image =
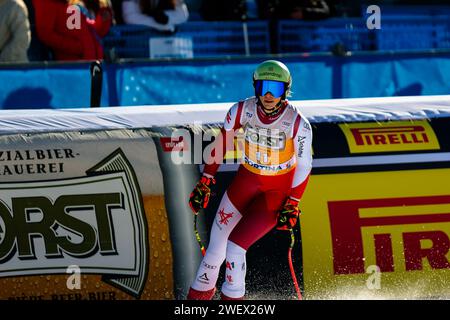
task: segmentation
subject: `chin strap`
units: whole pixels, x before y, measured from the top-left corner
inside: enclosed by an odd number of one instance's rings
[[[276,108],[275,110],[271,112],[267,112],[264,108],[262,103],[259,97],[258,98],[258,105],[259,105],[266,116],[271,117],[275,116],[280,112],[282,108],[281,108],[285,100],[283,98],[277,103]]]

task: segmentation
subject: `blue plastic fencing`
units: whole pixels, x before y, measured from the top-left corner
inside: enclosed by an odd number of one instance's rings
[[[191,22],[180,25],[177,35],[192,36],[194,47],[194,56],[229,55],[260,54],[265,54],[270,53],[269,28],[267,21],[249,21],[245,23],[232,21],[222,21],[218,22],[207,22],[207,26],[204,22]],[[246,43],[248,40],[248,53],[246,50]]]
[[[162,33],[145,26],[129,25],[121,25],[113,27],[110,32],[103,40],[106,51],[112,53],[113,57],[120,58],[149,58],[151,49],[149,45],[151,38],[159,38],[164,37],[168,39],[175,38],[182,39],[186,39],[192,42],[192,52],[194,58],[201,57],[234,56],[256,54],[265,54],[270,53],[270,48],[268,23],[265,21],[250,21],[246,23],[231,21],[212,22],[192,21],[178,26],[176,33],[172,34]]]
[[[350,51],[443,49],[450,48],[450,15],[432,15],[428,14],[403,16],[390,14],[381,16],[381,29],[369,30],[366,25],[367,15],[360,18],[335,18],[318,21],[280,20],[277,25],[277,45],[279,53],[318,52],[331,51],[339,45]],[[269,22],[262,20],[252,20],[245,23],[236,21],[190,21],[179,26],[176,32],[172,34],[162,33],[148,27],[132,25],[121,25],[113,27],[103,41],[106,51],[114,58],[151,58],[151,50],[157,49],[150,46],[150,39],[163,38],[170,40],[178,39],[182,45],[191,44],[191,46],[179,48],[184,54],[187,50],[191,50],[191,55],[179,56],[188,58],[268,54],[271,50]]]
[[[107,36],[102,40],[105,51],[114,58],[149,58],[149,38],[153,36],[162,36],[155,31],[145,26],[137,26],[119,25],[111,28],[111,29]]]
[[[373,50],[402,50],[441,49],[450,48],[450,16],[401,16],[390,15],[381,17],[381,29],[369,30],[366,25],[366,18],[350,18],[346,19],[340,18],[325,20],[318,22],[310,22],[295,20],[280,20],[278,26],[278,52],[283,53],[331,51],[336,45],[341,45],[350,51]]]
[[[291,71],[293,80],[292,91],[295,100],[411,95],[437,95],[450,93],[450,53],[428,54],[413,54],[389,55],[373,54],[353,55],[349,57],[317,56],[277,57],[285,63]],[[246,59],[190,61],[186,60],[165,63],[153,61],[112,64],[104,64],[104,79],[101,106],[118,106],[203,103],[214,102],[231,102],[253,95],[252,71],[264,58],[244,58]],[[89,63],[72,65],[60,64],[29,67],[0,67],[0,108],[61,108],[88,107],[90,94],[89,73]]]
[[[376,43],[375,45],[376,49],[381,50],[437,49],[450,48],[450,16],[389,16],[381,19],[381,29],[374,31]]]
[[[343,44],[347,49],[352,51],[369,50],[374,49],[374,42],[369,36],[368,30],[365,25],[365,21],[357,18],[345,19],[335,19],[323,20],[319,22],[315,21],[285,20],[280,20],[278,24],[278,51],[281,53],[290,53],[312,51],[312,52],[331,51],[333,47],[338,44]]]

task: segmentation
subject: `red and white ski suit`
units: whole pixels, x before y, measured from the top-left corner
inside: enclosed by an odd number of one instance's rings
[[[208,291],[215,287],[220,267],[226,257],[226,278],[222,288],[222,293],[229,298],[242,298],[245,293],[245,253],[250,246],[267,233],[276,225],[278,212],[288,197],[300,200],[306,187],[312,165],[312,133],[309,121],[294,107],[284,100],[277,115],[269,117],[264,113],[255,96],[233,105],[227,114],[221,133],[215,141],[215,152],[221,156],[234,147],[233,137],[238,136],[241,128],[244,148],[243,160],[234,179],[221,200],[211,231],[210,240],[206,254],[202,261],[193,284],[192,288],[198,291]],[[221,163],[206,164],[203,174],[214,176]]]

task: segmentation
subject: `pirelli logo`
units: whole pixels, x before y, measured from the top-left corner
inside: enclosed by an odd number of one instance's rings
[[[345,136],[351,153],[389,152],[401,151],[424,150],[440,150],[439,143],[433,130],[427,120],[419,120],[415,121],[399,121],[379,123],[360,123],[338,124]]]
[[[350,274],[365,273],[365,261],[370,258],[380,268],[381,272],[388,272],[401,271],[408,272],[426,269],[450,269],[450,195],[441,195],[437,196],[426,196],[356,200],[332,201],[328,203],[330,221],[332,237],[334,274]]]

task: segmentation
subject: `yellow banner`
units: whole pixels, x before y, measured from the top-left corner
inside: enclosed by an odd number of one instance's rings
[[[366,123],[358,123],[338,124],[345,136],[351,153],[389,152],[419,150],[440,150],[439,143],[433,130],[427,120],[416,120],[414,121],[399,121],[379,123],[374,122]]]
[[[302,232],[305,296],[311,299],[346,299],[450,297],[450,213],[450,169],[426,169],[428,170],[312,175],[301,206],[304,213],[301,218]]]

